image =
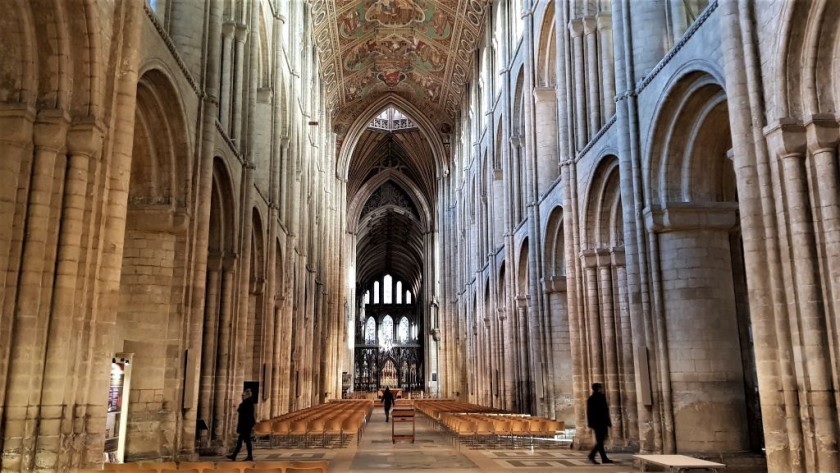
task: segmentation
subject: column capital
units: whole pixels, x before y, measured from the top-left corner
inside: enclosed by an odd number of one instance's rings
[[[548,103],[552,104],[556,103],[557,99],[556,89],[553,87],[535,87],[533,91],[533,95],[536,103]]]
[[[100,151],[103,143],[104,135],[104,128],[100,122],[94,118],[90,117],[89,119],[74,122],[68,133],[67,140],[67,147],[70,154],[78,154],[93,157]]]
[[[597,251],[593,249],[589,249],[581,251],[580,256],[581,262],[584,268],[597,268],[598,258]]]
[[[57,152],[66,146],[66,138],[70,123],[70,118],[63,110],[54,109],[39,112],[36,118],[33,135],[35,145],[40,148],[52,150]]]
[[[612,265],[618,267],[622,267],[626,265],[625,252],[623,247],[615,247],[610,250],[611,257],[611,261]]]
[[[567,279],[565,275],[557,275],[555,276],[550,276],[543,279],[543,288],[544,292],[551,294],[551,293],[566,292],[567,288]]]
[[[832,114],[815,114],[808,117],[805,122],[808,149],[813,155],[822,152],[836,150],[840,137],[838,134],[838,119]]]
[[[597,30],[597,22],[595,16],[587,16],[582,19],[583,27],[583,31],[584,35],[589,35],[595,33]]]
[[[611,14],[600,13],[596,15],[597,30],[602,31],[610,31],[612,27],[612,19]]]
[[[572,38],[578,38],[582,36],[584,28],[583,24],[583,20],[578,18],[579,19],[574,19],[569,22],[568,27]]]
[[[788,157],[804,157],[806,150],[807,141],[805,131],[805,126],[798,120],[791,118],[782,118],[767,126],[763,130],[769,146],[776,156],[781,158]]]
[[[738,206],[737,202],[700,203],[671,202],[662,207],[648,207],[643,210],[644,219],[647,230],[657,233],[663,233],[676,231],[699,230],[710,230],[727,231],[733,228],[738,222]]]
[[[228,39],[232,38],[236,29],[236,23],[228,21],[222,24],[222,34],[223,38],[227,38]]]
[[[529,296],[525,295],[515,296],[515,305],[517,309],[526,309],[528,306]]]
[[[26,145],[31,142],[32,138],[33,126],[35,119],[35,110],[26,104],[0,105],[0,142],[15,144],[21,146]]]
[[[249,28],[247,25],[239,23],[240,24],[236,24],[235,31],[235,40],[240,43],[244,42],[247,38],[249,32]]]

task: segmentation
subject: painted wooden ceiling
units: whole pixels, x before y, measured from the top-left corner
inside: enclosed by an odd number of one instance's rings
[[[393,92],[407,98],[431,116],[442,113],[452,118],[459,107],[461,98],[481,31],[487,0],[316,0],[311,3],[316,46],[319,51],[328,104],[335,111],[360,109],[384,92]]]

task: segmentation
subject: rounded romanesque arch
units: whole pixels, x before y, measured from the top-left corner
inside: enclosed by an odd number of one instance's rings
[[[646,227],[655,237],[656,278],[661,280],[661,289],[654,291],[664,329],[656,341],[668,358],[668,370],[661,370],[662,383],[669,383],[672,398],[673,432],[677,451],[732,451],[761,448],[762,442],[754,355],[739,223],[736,181],[731,155],[731,131],[726,94],[720,82],[707,72],[689,71],[675,78],[657,115],[645,167],[649,192],[644,213]],[[694,427],[701,421],[714,427],[699,436]],[[699,355],[679,359],[675,354],[687,351]],[[711,431],[727,433],[718,436]]]

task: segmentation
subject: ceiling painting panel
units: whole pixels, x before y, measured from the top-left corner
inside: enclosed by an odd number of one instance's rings
[[[393,92],[410,98],[414,104],[435,116],[442,112],[451,119],[457,109],[481,30],[487,0],[319,0],[312,2],[313,23],[321,57],[322,75],[326,83],[327,99],[333,110],[354,110],[373,100],[382,92]]]

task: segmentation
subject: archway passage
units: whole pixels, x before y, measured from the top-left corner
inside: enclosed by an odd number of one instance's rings
[[[426,305],[424,274],[430,269],[431,240],[425,238],[432,226],[430,215],[436,189],[436,169],[432,149],[415,120],[392,104],[384,107],[371,119],[357,141],[349,164],[347,192],[349,232],[355,234],[355,293],[353,391],[374,391],[386,386],[412,391],[424,390],[427,362],[422,335],[428,325],[425,315]]]

